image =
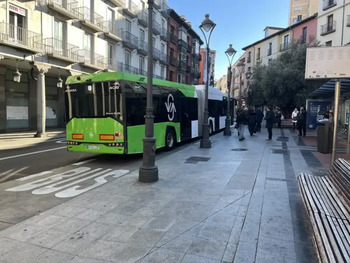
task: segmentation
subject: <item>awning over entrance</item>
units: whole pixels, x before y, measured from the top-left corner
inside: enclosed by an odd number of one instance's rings
[[[334,79],[328,81],[319,88],[312,92],[309,97],[318,98],[332,98],[334,97],[335,85],[336,80]],[[349,92],[350,94],[350,79],[341,79],[341,87],[340,96],[341,96]]]

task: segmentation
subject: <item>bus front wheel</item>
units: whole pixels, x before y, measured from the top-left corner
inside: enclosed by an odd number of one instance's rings
[[[176,139],[175,133],[173,129],[167,129],[165,139],[165,146],[166,150],[171,150],[175,147]]]

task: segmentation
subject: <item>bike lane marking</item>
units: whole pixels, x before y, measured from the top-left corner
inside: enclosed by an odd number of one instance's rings
[[[0,161],[11,159],[12,159],[16,158],[30,155],[39,154],[41,153],[53,151],[68,148],[65,146],[61,147],[59,147],[50,149],[42,150],[43,151],[38,151],[22,154],[11,156],[0,158]]]

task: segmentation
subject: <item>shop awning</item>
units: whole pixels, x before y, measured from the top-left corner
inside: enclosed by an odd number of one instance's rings
[[[334,97],[335,85],[336,80],[334,79],[328,81],[320,87],[311,93],[309,97],[316,98],[332,98]],[[341,79],[341,87],[340,96],[341,96],[349,92],[350,92],[350,79]]]

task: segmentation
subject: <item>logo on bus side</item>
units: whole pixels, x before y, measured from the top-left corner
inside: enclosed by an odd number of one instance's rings
[[[174,98],[172,94],[169,94],[167,98],[167,102],[165,102],[165,105],[168,113],[168,117],[169,121],[172,121],[174,118],[176,110],[174,100]]]

